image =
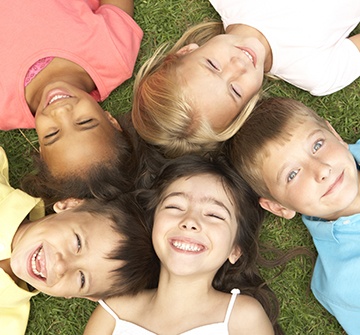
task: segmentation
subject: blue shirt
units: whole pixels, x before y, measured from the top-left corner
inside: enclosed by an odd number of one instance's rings
[[[311,284],[312,291],[317,300],[334,316],[349,335],[360,335],[360,208],[359,213],[346,217],[341,217],[334,221],[328,221],[315,217],[303,216],[302,218],[312,237],[318,253]],[[354,157],[359,171],[360,153],[360,140],[355,145],[349,145],[349,148]]]

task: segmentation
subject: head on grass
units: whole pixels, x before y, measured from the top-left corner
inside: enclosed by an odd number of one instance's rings
[[[54,205],[56,213],[33,222],[24,222],[19,228],[13,239],[10,264],[14,275],[40,291],[53,296],[87,298],[93,300],[124,294],[132,294],[152,285],[153,263],[153,254],[150,233],[143,221],[142,213],[130,196],[125,196],[116,200],[106,202],[93,199],[85,200],[69,199],[59,202]]]
[[[307,215],[320,217],[326,219],[335,219],[341,216],[353,214],[357,212],[359,180],[355,161],[346,144],[329,124],[312,110],[301,103],[292,99],[280,98],[270,98],[263,101],[258,105],[244,125],[229,143],[230,157],[238,171],[260,196],[260,203],[262,207],[275,214],[287,218],[292,218],[298,212]]]
[[[135,79],[134,88],[134,100],[132,114],[134,125],[140,136],[149,142],[160,147],[166,156],[175,157],[188,153],[201,153],[217,150],[219,143],[228,139],[239,129],[253,107],[259,96],[257,91],[260,89],[261,83],[252,97],[240,97],[241,93],[236,90],[234,85],[226,85],[224,81],[220,83],[214,81],[220,78],[220,69],[212,68],[217,62],[211,62],[213,52],[217,52],[223,59],[228,51],[222,52],[223,46],[216,43],[218,39],[227,40],[229,36],[224,33],[222,24],[218,22],[208,22],[191,27],[167,53],[163,46],[143,65]],[[236,75],[233,68],[228,71],[228,75]],[[233,48],[243,56],[243,52],[238,49]]]

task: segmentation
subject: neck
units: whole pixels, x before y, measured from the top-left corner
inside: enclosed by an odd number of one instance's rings
[[[84,69],[78,65],[72,62],[62,58],[54,58],[25,88],[25,98],[32,113],[35,114],[40,102],[44,89],[49,84],[58,81],[66,82],[83,90],[89,93],[96,88],[92,79]]]
[[[234,25],[229,25],[226,30],[226,34],[231,34],[240,35],[243,37],[250,37],[258,39],[260,43],[261,42],[265,49],[265,53],[264,72],[269,72],[272,66],[272,52],[271,47],[268,41],[264,35],[258,30],[250,26],[242,24],[232,24]]]

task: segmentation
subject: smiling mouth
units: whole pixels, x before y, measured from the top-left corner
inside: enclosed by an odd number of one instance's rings
[[[45,265],[45,259],[43,253],[43,248],[42,246],[36,250],[33,255],[31,259],[31,269],[34,275],[41,279],[46,279],[46,275],[43,273],[43,269]]]
[[[71,96],[69,95],[61,94],[57,94],[55,95],[49,100],[48,105],[48,106],[57,101],[64,99],[71,98]]]
[[[188,243],[181,241],[173,240],[175,241],[171,241],[171,243],[173,247],[182,251],[193,252],[199,252],[205,249],[205,247],[201,245],[193,243]]]
[[[242,52],[248,57],[250,61],[254,64],[254,60],[252,56],[248,51],[241,49]]]
[[[326,192],[323,196],[323,197],[328,195],[332,193],[335,188],[342,182],[344,174],[344,172],[342,172],[339,176],[334,182],[334,183],[330,185],[330,186]]]

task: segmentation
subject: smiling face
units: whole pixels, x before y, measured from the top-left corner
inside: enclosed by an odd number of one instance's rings
[[[179,78],[185,82],[184,93],[187,97],[190,97],[194,104],[194,109],[198,111],[204,119],[207,119],[214,130],[221,131],[225,129],[234,119],[250,100],[260,89],[263,81],[264,73],[265,51],[264,47],[256,38],[243,38],[239,35],[227,34],[223,34],[214,37],[201,46],[191,45],[183,48],[179,53],[185,54],[178,69]]]
[[[359,176],[353,156],[348,149],[347,144],[343,142],[334,130],[320,125],[310,117],[304,122],[297,125],[290,139],[281,144],[273,142],[267,143],[268,156],[263,159],[263,178],[272,196],[278,203],[287,208],[306,215],[315,216],[330,220],[340,217],[358,213],[359,203]]]
[[[204,174],[196,176],[181,178],[173,182],[164,192],[154,216],[153,239],[154,248],[164,268],[169,272],[179,275],[188,275],[206,272],[213,276],[228,258],[233,264],[240,256],[240,248],[234,245],[234,241],[237,230],[237,222],[233,203],[219,178],[209,174]]]
[[[86,170],[90,163],[95,163],[104,160],[109,160],[110,150],[105,149],[111,147],[114,132],[120,129],[118,123],[109,113],[104,111],[101,107],[90,95],[76,87],[63,82],[57,82],[49,85],[45,88],[38,108],[35,115],[36,129],[39,139],[41,155],[50,170],[54,175],[79,170]]]
[[[41,220],[30,223],[13,245],[13,249],[11,257],[11,267],[15,275],[40,291],[52,296],[67,297],[95,298],[115,283],[111,278],[111,272],[122,265],[122,261],[107,259],[108,255],[115,249],[121,238],[114,231],[111,227],[111,223],[108,219],[85,212],[75,212],[72,208],[56,214],[48,216]]]

